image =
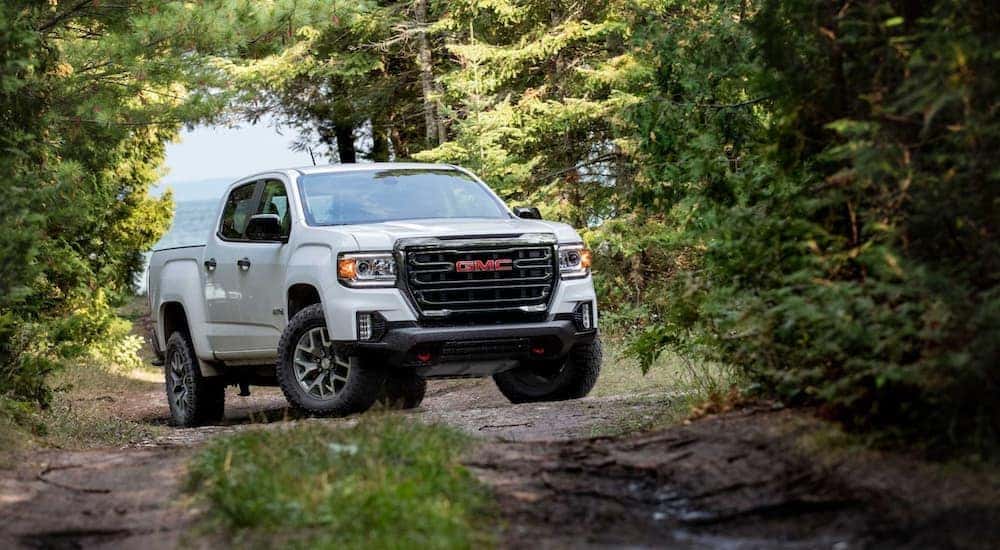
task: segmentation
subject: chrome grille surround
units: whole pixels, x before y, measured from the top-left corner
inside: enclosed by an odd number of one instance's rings
[[[400,285],[421,317],[435,319],[450,319],[473,314],[528,314],[546,312],[559,278],[555,236],[550,233],[529,234],[450,239],[446,238],[428,238],[402,239],[396,243],[395,250],[400,268]],[[512,269],[508,271],[487,271],[457,272],[456,261],[510,259]]]

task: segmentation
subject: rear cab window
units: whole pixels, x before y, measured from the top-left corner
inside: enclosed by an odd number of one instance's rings
[[[256,210],[256,205],[253,200],[257,182],[251,182],[236,188],[231,191],[224,206],[219,229],[219,234],[223,239],[232,240],[244,240],[247,223]]]

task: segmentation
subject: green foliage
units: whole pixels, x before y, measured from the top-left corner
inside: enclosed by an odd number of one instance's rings
[[[663,300],[652,307],[664,321],[652,325],[633,347],[646,364],[663,348],[700,351],[703,356],[742,366],[763,391],[794,403],[818,403],[825,413],[855,428],[885,430],[942,450],[958,444],[995,452],[1000,421],[1000,390],[996,383],[998,350],[996,205],[998,172],[984,161],[997,146],[995,34],[989,31],[997,18],[985,3],[825,3],[765,1],[745,24],[732,26],[738,18],[704,19],[698,33],[713,42],[735,31],[740,61],[725,68],[742,67],[699,98],[687,94],[684,82],[714,83],[719,61],[685,55],[696,79],[672,67],[657,87],[675,102],[741,104],[736,115],[720,109],[710,117],[683,120],[639,110],[632,112],[640,126],[652,120],[639,145],[650,157],[680,163],[643,166],[650,182],[636,206],[645,209],[657,200],[668,209],[668,226],[657,239],[669,254],[693,260],[663,282]],[[672,34],[660,50],[671,54],[678,37]],[[699,51],[722,51],[702,44]]]
[[[939,1],[916,4],[869,2],[817,11],[810,3],[766,3],[755,24],[766,76],[761,85],[775,96],[778,112],[789,113],[776,124],[778,176],[799,183],[781,209],[803,226],[794,259],[778,285],[764,292],[763,326],[774,334],[769,340],[785,354],[784,362],[766,369],[769,380],[800,385],[795,395],[811,394],[851,426],[919,427],[930,444],[972,443],[985,450],[996,445],[1000,423],[1000,388],[995,381],[1000,353],[998,296],[997,171],[984,160],[999,146],[1000,127],[994,107],[998,84],[996,13],[987,2]],[[829,31],[818,36],[808,30],[819,27]],[[790,46],[804,45],[791,57]],[[796,45],[782,37],[799,37]]]
[[[363,416],[355,426],[333,429],[327,426],[305,425],[279,430],[255,430],[213,441],[196,459],[191,467],[188,487],[207,503],[211,518],[224,526],[239,544],[271,546],[276,537],[294,547],[331,548],[467,548],[490,543],[491,533],[480,524],[485,512],[486,493],[459,461],[459,455],[469,442],[466,436],[449,428],[422,424],[393,415]]]
[[[167,227],[172,206],[169,197],[157,201],[147,196],[148,186],[157,178],[165,142],[176,134],[175,124],[161,125],[144,122],[175,106],[175,100],[163,97],[163,83],[150,78],[140,85],[137,76],[146,54],[135,50],[129,59],[111,45],[92,40],[101,34],[111,42],[132,30],[121,10],[82,5],[63,6],[46,2],[5,2],[0,9],[0,37],[4,66],[0,87],[0,170],[5,175],[0,212],[6,235],[0,247],[0,396],[46,405],[52,397],[45,378],[63,361],[106,339],[115,320],[114,307],[131,291],[133,275],[141,268],[141,252],[149,247]],[[135,93],[140,88],[159,95],[145,101]]]
[[[456,68],[441,76],[451,138],[435,148],[414,155],[421,160],[453,162],[475,170],[509,201],[538,204],[547,217],[563,219],[583,227],[615,215],[614,190],[629,185],[630,172],[617,170],[626,159],[626,134],[616,111],[635,99],[613,89],[630,63],[625,44],[630,28],[623,18],[628,16],[627,3],[601,1],[572,5],[555,2],[456,1],[436,26],[449,31],[453,39],[446,44],[446,52]]]

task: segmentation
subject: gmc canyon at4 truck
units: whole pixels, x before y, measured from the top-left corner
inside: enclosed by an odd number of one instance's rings
[[[222,418],[226,385],[238,385],[245,396],[250,385],[279,385],[290,404],[311,414],[343,415],[364,411],[378,401],[407,408],[420,405],[429,378],[492,376],[501,392],[513,402],[560,400],[583,397],[594,387],[601,365],[596,299],[590,275],[591,255],[571,226],[541,220],[536,208],[509,209],[482,181],[464,169],[448,165],[393,163],[313,167],[261,173],[239,180],[229,188],[219,208],[216,223],[204,245],[155,250],[151,258],[148,287],[156,350],[165,371],[167,397],[174,422],[182,427],[212,422]]]

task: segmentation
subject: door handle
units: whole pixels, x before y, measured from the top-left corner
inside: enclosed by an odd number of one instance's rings
[[[249,270],[249,269],[251,265],[251,261],[247,258],[245,257],[237,261],[237,265],[239,266],[241,270],[245,271]]]
[[[217,266],[217,262],[214,258],[210,258],[210,259],[204,261],[204,265],[207,271],[211,272],[215,270]]]

